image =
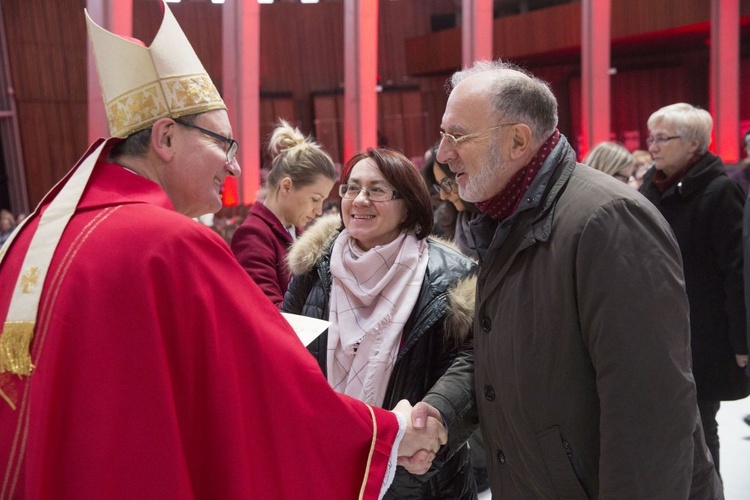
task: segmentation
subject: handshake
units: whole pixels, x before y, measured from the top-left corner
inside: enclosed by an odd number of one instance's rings
[[[397,404],[393,411],[404,416],[408,426],[398,448],[398,465],[403,466],[410,474],[421,475],[428,471],[440,447],[447,442],[447,433],[442,421],[442,417],[437,409],[424,402],[419,402],[413,408],[408,400],[403,399]]]

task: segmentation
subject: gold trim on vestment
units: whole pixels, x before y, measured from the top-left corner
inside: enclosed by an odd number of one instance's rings
[[[364,476],[363,482],[361,488],[359,496],[359,500],[363,500],[365,491],[368,482],[369,472],[374,454],[377,438],[377,422],[375,414],[371,406],[370,405],[366,405],[371,414],[373,426],[373,435]]]
[[[33,336],[35,322],[29,321],[9,321],[4,323],[0,337],[0,373],[7,372],[13,373],[17,375],[30,375],[34,367],[31,360],[30,350],[30,346]]]

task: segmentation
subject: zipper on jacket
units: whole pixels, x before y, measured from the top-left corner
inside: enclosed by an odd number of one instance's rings
[[[594,500],[598,497],[591,494],[590,488],[584,478],[581,472],[575,463],[572,446],[570,444],[565,438],[561,436],[562,445],[571,465],[575,476],[584,491],[587,499]]]

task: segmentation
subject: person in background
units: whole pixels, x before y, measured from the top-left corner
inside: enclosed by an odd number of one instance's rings
[[[231,241],[231,248],[238,261],[274,304],[280,307],[290,279],[285,260],[289,247],[297,237],[300,231],[323,212],[323,204],[328,197],[336,178],[333,162],[329,155],[317,144],[304,136],[299,130],[280,120],[269,141],[268,150],[272,158],[272,166],[266,178],[266,195],[263,201],[256,201],[251,208],[247,218],[236,230]]]
[[[453,241],[462,253],[477,261],[478,256],[473,239],[470,232],[470,223],[480,212],[473,203],[463,200],[459,197],[458,186],[455,180],[455,175],[446,164],[434,160],[430,165],[432,170],[433,188],[443,202],[454,206],[457,213]],[[482,435],[478,428],[470,437],[468,441],[473,472],[479,493],[489,489],[489,481]],[[437,145],[433,152],[437,152]]]
[[[0,245],[4,244],[10,236],[16,226],[16,221],[14,215],[9,210],[3,209],[0,212]]]
[[[750,382],[745,372],[748,361],[748,343],[743,282],[743,247],[742,242],[744,197],[738,185],[727,177],[722,160],[708,151],[713,123],[710,113],[686,103],[676,103],[657,110],[648,119],[649,137],[647,141],[655,168],[647,173],[640,191],[662,214],[671,226],[680,247],[690,308],[690,327],[693,374],[697,388],[697,398],[706,441],[714,460],[716,471],[720,471],[718,426],[716,416],[722,400],[744,399],[750,389]]]
[[[163,498],[376,499],[389,485],[398,455],[427,463],[447,438],[438,412],[425,403],[400,402],[393,413],[334,392],[286,321],[235,260],[228,246],[215,231],[191,219],[222,208],[221,187],[227,177],[241,174],[225,104],[166,4],[160,4],[164,18],[150,46],[115,36],[86,17],[112,137],[95,142],[74,169],[44,199],[0,251],[0,467],[3,477],[0,498]]]
[[[441,127],[442,140],[436,157],[455,173],[461,199],[475,203],[482,214],[470,224],[479,257],[474,326],[475,387],[493,498],[603,498],[642,499],[671,498],[720,499],[724,496],[703,438],[691,372],[689,314],[679,247],[662,215],[636,191],[608,175],[577,163],[575,151],[557,129],[557,101],[546,83],[504,61],[482,61],[453,75]]]
[[[434,216],[434,221],[432,233],[434,235],[448,240],[452,240],[454,236],[457,216],[458,214],[456,207],[450,203],[444,203],[438,191],[430,191],[430,196],[432,204]],[[436,184],[433,167],[435,163],[434,154],[436,146],[424,152],[425,162],[421,172],[424,181],[427,186],[432,186]]]
[[[581,162],[614,177],[622,182],[629,184],[633,177],[635,172],[636,166],[634,157],[625,147],[618,143],[614,142],[602,142],[593,147]]]
[[[475,260],[479,258],[471,237],[469,224],[479,212],[474,204],[460,198],[458,190],[458,186],[455,180],[455,175],[446,164],[436,161],[432,162],[432,172],[435,182],[432,186],[442,201],[446,201],[455,207],[457,214],[453,236],[453,240],[462,252]]]
[[[748,129],[743,137],[743,145],[746,156],[739,163],[735,168],[729,169],[727,171],[728,175],[739,183],[746,197],[750,192],[750,129]]]
[[[635,172],[629,184],[636,189],[639,189],[642,184],[644,175],[652,165],[652,159],[650,153],[647,151],[638,149],[632,152],[632,154],[635,160],[636,164]]]
[[[475,287],[475,263],[455,249],[429,237],[433,221],[428,190],[415,166],[402,154],[382,147],[354,155],[345,166],[340,188],[342,216],[327,216],[308,229],[292,247],[288,258],[293,276],[282,307],[283,311],[332,321],[330,328],[308,346],[333,389],[374,405],[390,409],[401,399],[427,402],[439,410],[451,432],[451,441],[439,452],[427,474],[416,474],[409,463],[402,464],[385,499],[477,498],[466,441],[475,426],[471,366],[471,327]],[[442,380],[449,369],[462,383],[457,386]]]

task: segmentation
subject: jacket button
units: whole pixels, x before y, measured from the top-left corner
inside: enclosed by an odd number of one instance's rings
[[[488,385],[489,386],[485,386],[484,392],[485,398],[489,401],[493,401],[495,398],[495,391],[493,387]]]
[[[482,329],[485,333],[489,333],[491,329],[491,321],[489,317],[488,316],[484,316],[481,322],[481,325]]]
[[[506,463],[506,459],[504,453],[500,450],[498,450],[497,454],[497,458],[500,464],[503,465]]]

